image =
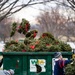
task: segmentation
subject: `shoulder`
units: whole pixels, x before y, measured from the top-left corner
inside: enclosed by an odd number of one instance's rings
[[[60,68],[63,68],[64,66],[65,61],[64,60],[60,60],[58,61]]]

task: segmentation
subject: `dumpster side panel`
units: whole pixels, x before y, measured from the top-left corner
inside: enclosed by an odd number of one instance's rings
[[[4,69],[8,70],[11,69],[15,70],[15,75],[22,75],[22,73],[23,67],[22,69],[23,65],[22,62],[23,64],[23,57],[21,56],[17,56],[9,55],[11,56],[6,55],[8,56],[4,56],[4,60],[3,65],[4,63],[3,68]]]

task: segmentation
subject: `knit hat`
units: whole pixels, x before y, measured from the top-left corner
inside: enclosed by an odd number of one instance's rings
[[[55,54],[54,52],[54,57],[56,58],[60,58],[58,57],[62,56],[61,52],[56,52]]]

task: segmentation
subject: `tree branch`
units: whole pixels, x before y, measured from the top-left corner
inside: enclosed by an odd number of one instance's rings
[[[0,8],[1,9],[9,0],[4,1],[1,5]]]
[[[10,12],[13,8],[15,4],[16,4],[18,0],[16,0],[11,7],[7,13],[0,17],[0,20],[3,20]]]
[[[74,8],[75,8],[75,1],[73,0],[67,0],[70,5]]]
[[[14,8],[22,6],[22,7],[13,12],[10,13],[13,14],[24,8],[24,7],[33,5],[38,4],[42,4],[43,2],[34,3],[30,4],[31,1],[29,1],[28,4],[25,4],[14,7]],[[47,2],[51,2],[49,1],[44,1]],[[52,1],[53,1],[54,0],[52,0]]]
[[[0,10],[0,12],[8,8],[13,4],[18,2],[18,0],[15,1],[11,3],[7,6]]]

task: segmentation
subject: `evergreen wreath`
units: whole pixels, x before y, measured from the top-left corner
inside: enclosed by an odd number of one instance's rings
[[[30,25],[29,21],[25,20],[27,19],[22,19],[22,22],[18,25],[15,21],[12,25],[12,30],[10,34],[10,37],[14,36],[15,32],[19,32],[21,35],[21,33],[25,35],[29,30],[30,29]]]

